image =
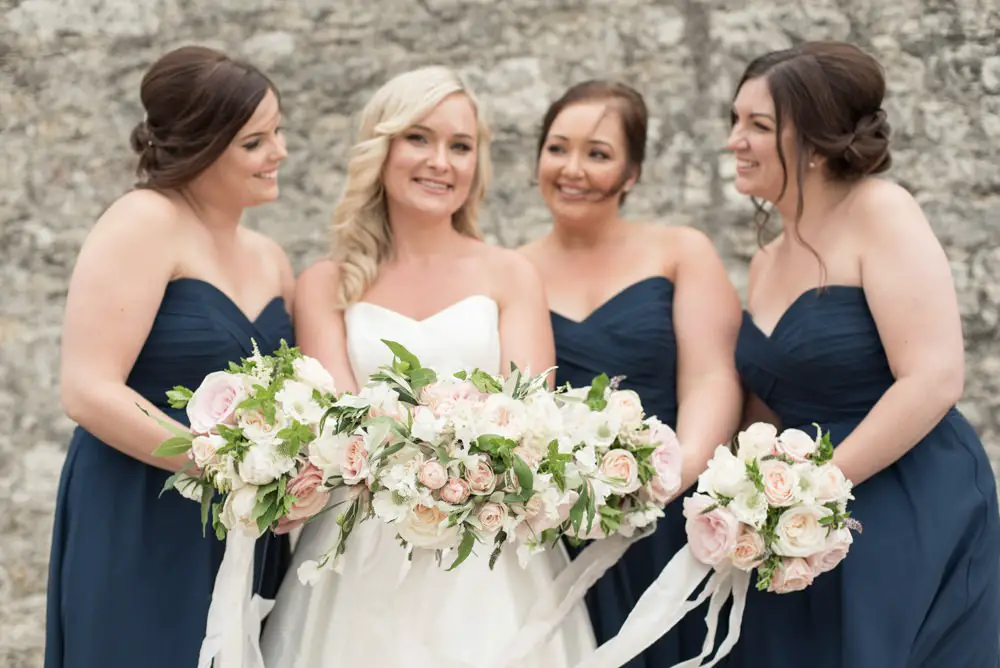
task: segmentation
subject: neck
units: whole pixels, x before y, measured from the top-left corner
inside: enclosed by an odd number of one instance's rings
[[[393,206],[388,206],[389,227],[392,238],[392,259],[399,261],[417,260],[435,257],[448,252],[454,243],[459,233],[453,228],[451,218],[421,218],[418,214],[393,212]]]
[[[215,237],[220,240],[231,241],[235,240],[243,212],[243,207],[227,205],[221,202],[215,201],[208,197],[202,197],[191,188],[178,190],[178,193],[185,203],[199,220],[210,232]]]
[[[798,193],[790,189],[782,199],[775,207],[781,218],[782,226],[786,228],[797,227],[800,233],[822,222],[832,210],[836,208],[844,199],[850,189],[850,185],[833,182],[829,181],[817,174],[804,180],[801,189],[803,206],[800,217],[798,217]]]
[[[555,217],[552,235],[557,244],[567,250],[584,250],[593,249],[618,240],[622,237],[625,231],[626,223],[616,213],[608,218],[567,219]]]

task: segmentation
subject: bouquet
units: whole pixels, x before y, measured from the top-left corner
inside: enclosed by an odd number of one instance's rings
[[[192,463],[166,480],[163,492],[173,488],[188,498],[201,502],[203,529],[210,519],[218,540],[225,540],[229,532],[237,529],[257,537],[281,519],[292,520],[311,518],[326,507],[329,495],[321,471],[309,460],[309,444],[321,434],[324,416],[336,399],[333,379],[317,360],[306,357],[283,341],[273,355],[262,355],[254,342],[253,355],[223,371],[209,373],[195,391],[178,385],[167,393],[171,407],[186,409],[191,431],[182,431],[165,424],[175,434],[153,452],[158,457],[188,453]]]
[[[831,461],[833,448],[828,435],[818,433],[815,438],[798,429],[787,429],[779,435],[773,425],[757,422],[738,435],[736,453],[720,445],[699,479],[697,493],[683,500],[690,547],[696,559],[712,567],[728,562],[742,571],[757,571],[756,588],[780,594],[805,589],[819,575],[835,568],[846,555],[853,541],[851,529],[860,529],[860,524],[850,518],[846,504],[853,498],[851,484]]]
[[[594,379],[590,386],[578,388],[563,387],[553,396],[559,413],[549,423],[560,426],[560,433],[550,443],[538,466],[539,470],[556,489],[560,498],[571,504],[558,518],[560,523],[537,526],[525,539],[525,547],[530,554],[566,535],[572,544],[618,535],[627,538],[646,533],[664,515],[663,507],[680,489],[683,458],[680,445],[673,430],[655,417],[646,417],[639,397],[634,391],[617,389],[618,382],[603,374]]]
[[[696,493],[683,500],[689,544],[679,551],[639,600],[617,636],[603,645],[577,668],[610,668],[626,663],[667,632],[686,614],[710,598],[706,642],[700,655],[682,664],[694,666],[714,654],[709,666],[725,657],[738,640],[752,571],[756,570],[756,589],[781,594],[805,589],[820,575],[833,569],[845,558],[853,541],[851,530],[860,531],[861,525],[851,518],[846,505],[852,498],[852,484],[832,461],[833,447],[828,436],[818,426],[815,438],[799,429],[778,430],[767,423],[756,423],[739,433],[730,446],[720,445],[699,478]],[[715,638],[720,610],[731,595],[733,601],[727,636],[715,650]],[[708,583],[692,601],[688,599],[709,574]]]

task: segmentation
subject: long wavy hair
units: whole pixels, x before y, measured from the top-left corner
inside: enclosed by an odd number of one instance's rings
[[[363,109],[358,140],[351,150],[348,164],[346,185],[334,212],[332,226],[333,245],[332,256],[339,265],[339,306],[343,308],[359,300],[377,276],[379,267],[392,253],[392,237],[387,212],[383,170],[393,139],[426,116],[445,98],[456,93],[464,94],[474,106],[477,119],[477,166],[466,202],[452,215],[452,225],[457,232],[477,239],[482,238],[477,222],[479,206],[485,195],[491,176],[489,149],[491,134],[475,95],[455,72],[445,67],[431,66],[410,71],[396,76],[381,87]]]

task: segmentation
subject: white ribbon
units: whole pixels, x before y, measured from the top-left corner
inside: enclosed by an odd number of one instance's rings
[[[274,601],[265,599],[257,595],[251,595],[256,535],[236,528],[227,534],[225,553],[216,578],[206,624],[206,631],[199,655],[198,668],[214,668],[228,668],[265,668],[260,647],[261,622],[274,605]]]

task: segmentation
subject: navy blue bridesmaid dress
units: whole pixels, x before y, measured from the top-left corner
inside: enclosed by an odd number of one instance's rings
[[[147,465],[108,446],[79,426],[73,434],[59,484],[51,552],[48,592],[45,668],[192,668],[196,666],[216,574],[224,552],[224,543],[217,540],[210,526],[203,537],[199,505],[173,492],[158,496],[169,473]],[[291,323],[282,298],[276,296],[252,322],[226,295],[212,285],[198,279],[182,278],[169,283],[148,337],[126,383],[173,418],[187,425],[186,412],[168,407],[165,392],[176,384],[196,389],[205,375],[251,354],[251,337],[265,354],[277,348],[281,339],[294,343]],[[257,543],[254,590],[273,599],[290,560],[287,536],[277,537],[268,532]]]
[[[626,376],[619,387],[635,391],[640,397],[647,415],[654,415],[672,428],[676,428],[677,412],[676,382],[677,352],[672,313],[674,285],[667,277],[657,276],[645,279],[626,287],[579,323],[552,312],[556,349],[556,380],[559,385],[569,383],[575,387],[587,385],[600,373]],[[638,600],[678,550],[687,542],[681,500],[677,499],[666,508],[654,534],[633,544],[623,557],[587,593],[586,602],[598,643],[602,644],[616,635]],[[699,655],[704,637],[706,605],[693,611],[672,630],[627,664],[627,668],[662,668]]]
[[[981,442],[966,419],[953,407],[929,434],[897,462],[856,487],[851,512],[863,525],[846,559],[835,570],[820,576],[806,591],[781,595],[758,592],[751,586],[739,642],[724,664],[730,668],[799,668],[997,668],[1000,664],[1000,519],[994,475]],[[781,419],[781,427],[814,430],[813,421],[829,432],[835,446],[848,436],[895,380],[861,287],[831,286],[805,292],[789,307],[768,337],[745,313],[737,350],[737,364],[747,390],[761,399]]]

